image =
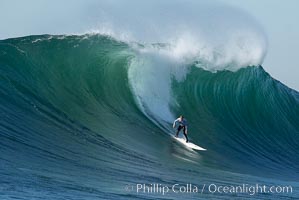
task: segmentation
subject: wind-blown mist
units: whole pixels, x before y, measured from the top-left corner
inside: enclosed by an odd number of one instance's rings
[[[219,4],[215,5],[204,1],[174,1],[170,4],[155,1],[153,2],[132,1],[128,2],[119,2],[116,4],[107,2],[102,4],[99,11],[100,17],[94,32],[109,35],[124,41],[130,41],[142,43],[164,43],[171,44],[171,55],[174,57],[181,57],[194,60],[197,57],[208,63],[210,68],[219,69],[229,65],[231,69],[252,65],[258,65],[262,63],[267,51],[267,39],[262,29],[255,20],[245,13],[230,7]]]

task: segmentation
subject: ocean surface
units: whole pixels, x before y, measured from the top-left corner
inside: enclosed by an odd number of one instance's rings
[[[145,44],[124,42],[107,35],[99,34],[88,34],[84,35],[40,35],[0,40],[0,199],[41,199],[45,200],[60,199],[186,199],[299,199],[299,93],[289,88],[273,78],[259,65],[254,65],[239,67],[233,61],[224,66],[215,68],[209,60],[184,56],[183,61],[173,56],[176,52],[170,51],[171,45],[164,43]],[[188,134],[191,142],[207,149],[207,151],[194,151],[178,143],[170,136],[175,133],[171,123],[182,113],[189,122]],[[276,192],[261,192],[251,189],[257,185],[276,186]],[[247,187],[248,190],[224,192],[219,186],[232,188],[238,186]],[[283,186],[292,186],[292,192],[281,191]],[[163,188],[169,188],[168,192],[163,193]]]

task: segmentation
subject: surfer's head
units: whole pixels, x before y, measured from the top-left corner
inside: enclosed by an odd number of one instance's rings
[[[180,115],[180,118],[181,120],[185,118],[184,117],[183,115]]]

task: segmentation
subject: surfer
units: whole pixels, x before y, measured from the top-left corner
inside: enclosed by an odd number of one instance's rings
[[[173,128],[175,128],[177,123],[178,123],[178,126],[175,137],[178,137],[178,135],[181,129],[182,130],[183,128],[183,133],[186,139],[186,143],[190,142],[189,141],[187,135],[187,121],[182,114],[180,117],[175,120],[173,124]]]

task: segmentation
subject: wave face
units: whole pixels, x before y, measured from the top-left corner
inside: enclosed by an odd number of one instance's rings
[[[251,177],[260,176],[259,180],[283,180],[287,181],[298,180],[299,152],[299,94],[274,79],[259,66],[250,66],[237,69],[227,62],[227,68],[216,71],[207,60],[199,58],[192,60],[174,56],[173,49],[167,44],[158,43],[149,45],[126,43],[104,35],[58,36],[43,35],[4,40],[0,41],[0,134],[1,186],[6,192],[4,198],[22,197],[26,199],[41,197],[52,199],[56,197],[67,198],[106,198],[113,199],[144,198],[123,192],[123,185],[140,182],[157,183],[183,182],[192,183],[204,182],[237,183],[244,180],[254,183],[257,179]],[[208,149],[208,152],[196,152],[186,149],[173,141],[169,135],[173,133],[171,123],[179,114],[184,114],[190,123],[189,136],[193,142]],[[190,195],[190,199],[199,197]]]

